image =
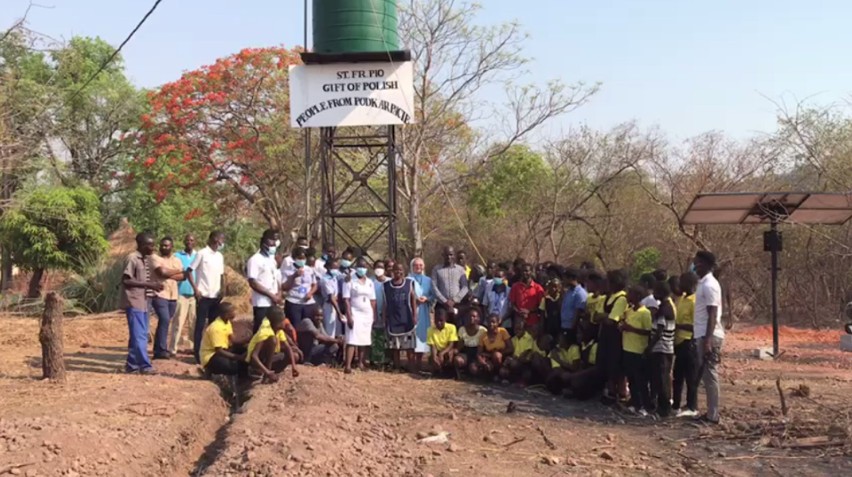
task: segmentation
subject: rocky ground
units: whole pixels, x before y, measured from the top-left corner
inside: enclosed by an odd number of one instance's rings
[[[127,329],[121,316],[104,315],[67,320],[65,325],[68,384],[58,386],[41,381],[36,319],[6,318],[0,346],[0,475],[235,475],[375,476],[648,475],[845,475],[852,466],[852,442],[849,435],[852,418],[852,354],[836,351],[838,334],[782,330],[785,353],[778,361],[759,361],[749,356],[751,348],[766,345],[766,329],[739,330],[727,343],[724,371],[724,424],[710,429],[679,420],[656,422],[628,416],[593,402],[581,403],[555,398],[540,390],[476,384],[378,372],[345,374],[333,369],[304,369],[301,377],[252,389],[242,412],[228,417],[228,408],[217,385],[200,379],[193,366],[181,361],[157,362],[161,375],[147,377],[120,374]],[[778,377],[788,413],[783,414],[776,382]]]

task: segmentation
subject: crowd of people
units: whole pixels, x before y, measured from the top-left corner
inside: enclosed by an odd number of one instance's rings
[[[719,421],[719,384],[717,371],[724,337],[721,288],[713,273],[717,259],[709,251],[696,252],[691,271],[672,277],[663,269],[645,274],[632,285],[625,270],[598,271],[587,262],[576,268],[552,263],[530,264],[519,258],[512,262],[470,266],[465,253],[446,246],[442,262],[427,273],[425,260],[416,257],[407,265],[391,258],[370,262],[356,249],[348,248],[339,254],[333,245],[324,245],[318,254],[305,237],[298,238],[291,253],[281,254],[279,233],[270,229],[261,234],[258,251],[247,260],[245,274],[251,290],[252,334],[246,343],[234,338],[235,307],[222,299],[225,284],[224,233],[211,232],[205,247],[196,251],[194,236],[185,236],[183,249],[175,253],[171,237],[161,238],[158,254],[154,254],[155,239],[147,232],[137,235],[137,251],[129,256],[123,279],[122,307],[126,312],[130,334],[126,371],[146,374],[154,372],[147,350],[149,305],[157,316],[153,359],[170,359],[183,347],[191,346],[195,360],[208,375],[237,375],[264,383],[278,381],[288,366],[295,379],[299,364],[341,366],[344,373],[377,368],[395,372],[431,373],[435,377],[491,381],[522,386],[542,385],[555,394],[578,399],[599,398],[645,418],[692,417],[712,424]],[[702,380],[706,393],[706,413],[698,413],[698,390]],[[182,331],[194,316],[191,345],[181,342]]]

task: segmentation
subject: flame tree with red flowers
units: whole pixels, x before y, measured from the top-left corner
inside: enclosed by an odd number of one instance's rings
[[[150,112],[142,116],[140,132],[135,139],[140,147],[136,163],[137,175],[132,179],[146,181],[157,202],[161,202],[178,190],[206,190],[210,197],[224,197],[216,203],[220,211],[242,206],[260,215],[273,227],[288,232],[299,229],[303,224],[304,159],[301,135],[289,125],[288,66],[300,63],[299,50],[276,47],[246,49],[208,65],[186,73],[178,80],[164,85],[149,95]],[[222,194],[220,187],[226,187],[237,194]],[[232,200],[235,195],[239,198],[239,205]]]

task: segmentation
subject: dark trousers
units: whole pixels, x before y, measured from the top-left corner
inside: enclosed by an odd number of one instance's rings
[[[256,333],[260,327],[264,319],[266,318],[271,307],[253,307],[253,317],[252,334]]]
[[[665,353],[651,353],[649,363],[651,398],[651,406],[655,406],[656,412],[663,417],[667,417],[671,412],[672,384],[672,368],[674,355]]]
[[[210,298],[202,297],[197,303],[197,313],[194,331],[193,347],[196,363],[200,364],[200,349],[204,331],[207,325],[217,318],[219,313],[218,308],[221,300],[218,298]]]
[[[226,375],[228,376],[243,375],[247,372],[247,364],[243,361],[231,360],[217,353],[210,359],[204,369],[207,372],[213,375]]]
[[[177,304],[177,300],[169,300],[155,296],[152,301],[152,306],[158,318],[157,326],[154,339],[154,358],[168,357],[170,354],[168,347],[169,329],[171,320],[175,313]]]
[[[312,318],[316,305],[312,304],[302,304],[292,303],[288,301],[285,301],[285,315],[295,327],[298,324],[305,318]]]
[[[335,359],[337,355],[339,347],[335,342],[330,344],[314,344],[305,354],[305,362],[309,363],[315,366],[318,366],[332,363]]]
[[[637,410],[643,409],[650,410],[651,407],[649,386],[647,374],[647,365],[646,360],[643,355],[624,351],[622,356],[623,368],[629,383],[630,391],[630,405]]]
[[[690,410],[697,410],[698,380],[697,372],[698,368],[694,359],[694,349],[696,345],[695,340],[687,340],[675,346],[675,351],[673,377],[673,406],[676,410],[681,408],[681,401],[684,385],[686,388],[686,408]]]

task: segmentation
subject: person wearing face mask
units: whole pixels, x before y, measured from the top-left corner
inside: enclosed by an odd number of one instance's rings
[[[425,263],[422,258],[417,257],[411,261],[411,274],[408,276],[414,281],[417,307],[417,315],[415,331],[415,353],[414,372],[419,371],[423,356],[431,351],[429,345],[427,344],[428,332],[431,322],[430,311],[435,299],[431,277],[424,275],[425,267]]]
[[[296,259],[292,253],[289,255],[285,256],[281,259],[280,266],[281,276],[283,277],[288,276],[295,270],[294,263]],[[293,251],[300,250],[306,253],[310,246],[307,237],[303,236],[299,236],[296,240]],[[276,242],[280,245],[280,241]]]
[[[341,273],[339,269],[339,260],[336,258],[330,258],[325,264],[326,272],[322,277],[320,281],[320,291],[322,300],[323,320],[323,327],[327,335],[334,338],[343,336],[343,322],[345,321],[344,314],[341,313],[339,296],[340,288],[340,279]]]
[[[346,345],[345,358],[345,367],[344,372],[348,374],[352,372],[352,364],[356,349],[358,350],[359,360],[359,369],[365,371],[366,367],[367,350],[371,345],[371,338],[373,321],[376,314],[376,300],[375,287],[372,281],[367,275],[369,270],[365,258],[359,258],[356,263],[355,271],[356,277],[345,283],[343,288],[342,297],[347,304],[345,340]]]
[[[260,249],[248,261],[246,267],[248,283],[252,291],[251,302],[253,309],[253,323],[252,332],[256,333],[271,308],[282,304],[280,274],[277,267],[276,256],[277,248],[274,229],[267,229],[262,235],[260,242]]]
[[[285,315],[294,323],[299,323],[305,318],[311,318],[315,303],[314,296],[318,289],[316,271],[311,267],[307,266],[307,258],[305,249],[298,247],[292,251],[293,265],[293,270],[286,270],[282,276],[284,282],[282,288],[287,294],[285,301]]]
[[[376,315],[374,319],[371,339],[372,343],[370,351],[370,363],[374,366],[385,366],[388,362],[387,355],[387,337],[385,331],[385,325],[383,314],[385,303],[385,294],[384,283],[389,280],[386,273],[386,262],[382,260],[378,260],[374,262],[373,276],[372,280],[375,288],[376,302]]]
[[[218,306],[221,301],[225,287],[224,258],[221,251],[224,249],[225,241],[224,233],[217,231],[212,231],[208,238],[207,246],[198,252],[194,260],[184,274],[190,283],[195,293],[197,305],[196,322],[194,328],[193,350],[196,362],[200,364],[200,348],[204,330],[206,326],[218,317]]]
[[[316,269],[319,273],[319,277],[325,275],[326,271],[326,264],[332,259],[337,258],[335,245],[328,243],[323,243],[322,254],[316,261]]]
[[[483,304],[487,316],[495,315],[499,317],[500,321],[500,326],[504,328],[511,327],[512,323],[510,318],[509,289],[505,275],[505,271],[499,268],[495,271],[491,286],[485,296]]]

